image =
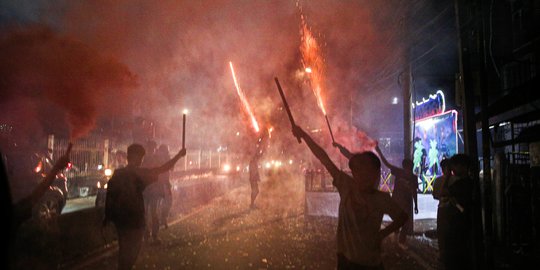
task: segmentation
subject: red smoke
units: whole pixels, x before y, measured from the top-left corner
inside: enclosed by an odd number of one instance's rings
[[[360,142],[360,146],[361,150],[360,152],[367,151],[373,151],[376,146],[377,146],[377,142],[373,139],[368,136],[365,132],[359,131],[357,133],[357,137]]]
[[[0,37],[0,86],[2,90],[0,95],[3,105],[14,100],[27,99],[34,100],[41,104],[45,104],[49,101],[63,110],[70,126],[71,139],[76,139],[87,134],[93,128],[100,113],[118,113],[122,109],[130,108],[126,104],[129,100],[130,89],[136,86],[135,77],[126,66],[114,59],[103,55],[79,41],[58,35],[43,27],[32,26],[7,32]],[[24,122],[26,119],[17,119],[18,115],[11,115],[18,122]],[[34,106],[28,106],[27,110],[37,110]],[[117,102],[122,99],[121,107]],[[44,119],[52,116],[45,114]]]

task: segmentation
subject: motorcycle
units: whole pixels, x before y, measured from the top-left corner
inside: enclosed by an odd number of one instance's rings
[[[41,198],[37,204],[32,208],[32,217],[41,222],[47,222],[56,218],[61,214],[63,209],[65,206],[68,193],[67,184],[67,177],[61,172],[56,175],[56,178],[53,183]],[[42,181],[45,176],[52,167],[52,161],[48,156],[36,154],[38,158],[38,162],[34,170],[37,175]]]

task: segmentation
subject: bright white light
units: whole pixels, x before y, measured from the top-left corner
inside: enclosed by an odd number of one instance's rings
[[[99,170],[103,169],[103,165],[101,164],[100,163],[97,167],[98,171]]]
[[[229,164],[225,164],[223,167],[223,171],[228,172],[231,170],[231,166]]]
[[[293,164],[293,160],[291,160],[293,159],[289,160],[289,164]]]
[[[441,108],[441,112],[445,112],[445,97],[443,92],[441,91],[443,90],[437,90],[435,94],[430,94],[428,99],[424,98],[422,98],[422,101],[418,101],[414,102],[417,104],[412,103],[412,108],[416,108],[416,107],[421,105],[427,102],[431,99],[437,99],[437,96],[440,95],[442,101]]]
[[[111,176],[113,172],[112,171],[111,169],[105,169],[104,173],[106,177],[107,176]]]
[[[424,130],[428,130],[434,127],[435,125],[438,121],[432,118],[428,118],[428,119],[423,120],[419,122],[417,122],[417,126],[418,125]]]
[[[305,70],[306,73],[312,73],[312,69],[310,67],[306,67]]]
[[[393,105],[398,104],[398,98],[396,97],[395,96],[392,100],[392,104],[395,104]]]
[[[187,109],[183,109],[182,113],[187,115],[189,112],[189,110]]]
[[[239,136],[240,134],[240,132],[236,132],[236,136]]]
[[[104,186],[104,189],[107,189],[108,185],[108,184],[107,182]]]
[[[266,169],[271,168],[271,163],[270,162],[266,162],[265,164],[265,168],[268,168]]]
[[[236,166],[236,171],[239,172],[240,170],[240,166]]]
[[[97,187],[98,189],[101,188],[101,185],[99,181],[97,183]]]

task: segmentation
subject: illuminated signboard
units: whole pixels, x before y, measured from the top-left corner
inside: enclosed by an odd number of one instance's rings
[[[415,121],[413,144],[414,150],[413,155],[414,173],[419,176],[419,182],[420,190],[424,193],[432,191],[433,180],[438,176],[442,175],[442,171],[440,167],[440,162],[442,159],[449,158],[457,153],[458,145],[457,122],[457,111],[453,110],[431,116]]]
[[[416,120],[423,119],[427,117],[443,113],[446,108],[444,93],[439,89],[434,95],[430,95],[428,99],[423,98],[422,101],[416,101],[416,103],[413,103],[412,106],[414,113],[414,119]]]

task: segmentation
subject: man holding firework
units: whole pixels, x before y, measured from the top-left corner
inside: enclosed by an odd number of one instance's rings
[[[119,254],[119,262],[118,269],[131,269],[134,265],[140,251],[145,230],[145,208],[143,196],[143,192],[147,186],[158,179],[157,175],[164,173],[172,169],[177,161],[186,154],[185,148],[181,149],[173,158],[161,166],[153,168],[140,168],[145,154],[145,150],[143,146],[139,144],[133,144],[128,147],[127,152],[128,165],[124,168],[116,170],[108,183],[108,188],[105,209],[105,217],[104,224],[110,221],[115,225],[118,234]]]
[[[352,172],[351,176],[340,170],[331,160],[325,151],[304,131],[293,123],[293,135],[299,139],[303,139],[313,153],[322,163],[334,179],[333,184],[338,190],[340,197],[340,202],[338,215],[337,244],[338,269],[379,269],[383,268],[381,257],[381,243],[384,238],[398,229],[405,223],[407,216],[391,198],[388,194],[378,191],[377,186],[379,180],[381,163],[377,156],[371,152],[365,152],[352,155],[349,161],[349,166]],[[383,214],[388,214],[393,220],[389,225],[380,230]]]

